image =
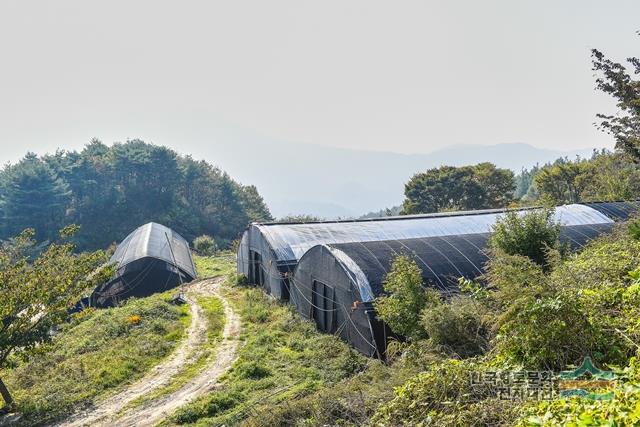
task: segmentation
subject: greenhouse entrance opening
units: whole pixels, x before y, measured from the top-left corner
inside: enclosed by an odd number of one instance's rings
[[[264,284],[264,274],[262,268],[262,258],[259,253],[254,251],[250,251],[250,264],[251,262],[249,278],[250,283],[261,286]]]
[[[336,331],[335,318],[335,302],[334,297],[335,293],[334,288],[329,286],[322,282],[316,280],[313,282],[312,297],[312,303],[311,307],[312,311],[311,316],[315,321],[318,329],[324,332],[332,333]]]

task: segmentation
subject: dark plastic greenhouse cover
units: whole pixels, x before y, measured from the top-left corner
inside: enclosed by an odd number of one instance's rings
[[[600,212],[617,221],[623,221],[629,219],[629,218],[638,214],[640,209],[640,201],[616,201],[612,202],[584,202],[583,205],[590,207]]]
[[[193,278],[197,277],[196,270],[191,257],[188,243],[184,238],[166,226],[152,222],[140,227],[127,236],[117,248],[110,261],[116,263],[119,270],[133,261],[148,257],[155,258],[165,261],[170,264],[174,265]]]
[[[318,244],[397,240],[404,239],[486,233],[490,233],[498,217],[503,214],[505,210],[488,210],[467,212],[393,217],[365,220],[301,223],[284,223],[254,224],[268,241],[278,260],[299,260],[308,249]],[[555,211],[555,218],[564,226],[613,223],[613,219],[594,208],[580,204],[558,206]]]
[[[473,279],[484,274],[485,263],[489,260],[487,253],[487,243],[490,233],[479,233],[384,241],[359,242],[318,245],[328,252],[340,263],[354,285],[358,287],[363,302],[371,301],[383,292],[383,283],[394,259],[399,255],[407,255],[414,259],[421,270],[423,279],[426,284],[445,293],[457,291],[458,279],[462,277]],[[568,244],[574,249],[578,249],[600,235],[611,231],[613,227],[612,223],[565,226],[561,229],[560,240]],[[303,265],[301,260],[299,268]]]

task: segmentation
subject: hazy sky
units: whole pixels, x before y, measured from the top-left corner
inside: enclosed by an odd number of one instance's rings
[[[451,144],[523,142],[541,147],[570,149],[593,146],[611,146],[611,139],[592,126],[596,112],[613,110],[613,101],[594,91],[589,49],[596,47],[620,60],[640,53],[639,1],[535,0],[469,1],[299,1],[180,1],[0,0],[0,161],[14,160],[29,150],[41,152],[64,148],[79,148],[94,136],[106,142],[136,138],[176,148],[183,153],[196,152],[236,132],[270,140],[405,152],[428,152]]]

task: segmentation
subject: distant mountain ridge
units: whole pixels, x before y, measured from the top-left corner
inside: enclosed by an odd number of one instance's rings
[[[433,153],[419,156],[427,156],[433,161],[439,161],[443,164],[458,166],[460,165],[473,164],[484,161],[489,161],[500,167],[510,169],[517,173],[524,167],[529,168],[538,163],[543,164],[561,157],[567,157],[573,160],[578,156],[583,157],[591,157],[594,148],[587,148],[571,151],[553,150],[538,148],[528,144],[520,143],[504,143],[491,145],[478,145],[462,144],[435,151]]]
[[[358,217],[367,213],[400,204],[403,198],[404,184],[415,174],[430,168],[445,165],[458,166],[488,161],[517,173],[523,168],[552,161],[560,157],[590,157],[594,148],[569,151],[543,149],[521,143],[510,143],[490,145],[455,145],[426,154],[409,154],[349,149],[272,141],[267,142],[249,138],[238,141],[228,140],[210,145],[199,153],[215,163],[245,184],[255,184],[274,215],[279,217],[292,214],[310,214],[326,218],[347,217]],[[238,152],[247,154],[238,157]]]

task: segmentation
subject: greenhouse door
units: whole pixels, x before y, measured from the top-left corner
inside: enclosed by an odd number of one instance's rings
[[[249,281],[253,284],[262,286],[264,283],[264,274],[262,270],[262,262],[261,255],[254,251],[250,251],[250,258]]]
[[[336,331],[335,320],[335,304],[334,297],[335,293],[333,288],[319,281],[314,281],[312,287],[312,317],[315,321],[318,329],[324,332],[332,333]]]

